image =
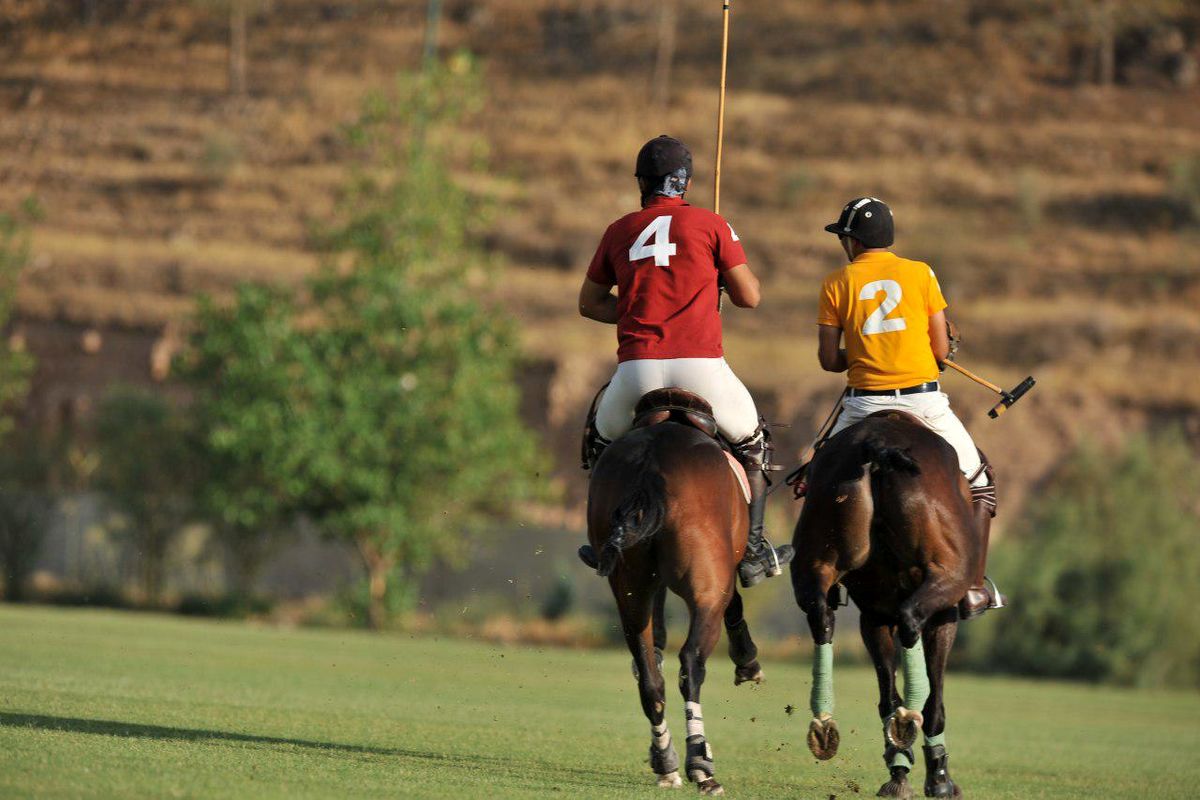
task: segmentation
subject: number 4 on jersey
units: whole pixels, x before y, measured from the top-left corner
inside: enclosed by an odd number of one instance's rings
[[[669,233],[672,220],[671,215],[663,215],[654,219],[639,235],[629,250],[629,259],[631,263],[639,260],[654,257],[656,266],[669,266],[671,256],[677,255],[677,245],[669,241]],[[653,244],[647,244],[652,235],[654,239]]]

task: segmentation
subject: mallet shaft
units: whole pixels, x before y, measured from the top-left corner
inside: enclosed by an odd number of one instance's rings
[[[723,0],[723,30],[717,130],[717,138],[714,177],[714,213],[720,213],[720,190],[721,168],[723,149],[723,135],[725,107],[727,66],[729,31],[730,0]]]
[[[952,361],[948,360],[942,364],[953,369],[966,377],[1000,395],[1005,396],[1006,392],[1000,387],[980,377],[963,367]]]

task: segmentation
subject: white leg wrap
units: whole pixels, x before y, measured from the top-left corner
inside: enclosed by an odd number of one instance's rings
[[[670,744],[671,739],[668,727],[665,721],[659,725],[651,725],[652,738],[655,746],[658,750],[664,750]]]
[[[687,734],[688,738],[698,735],[704,738],[705,732],[701,706],[699,703],[688,701],[686,705]]]

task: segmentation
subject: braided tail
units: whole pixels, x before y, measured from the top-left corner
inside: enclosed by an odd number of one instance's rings
[[[623,551],[651,538],[662,528],[666,515],[666,485],[653,454],[651,441],[645,441],[641,452],[634,454],[632,459],[637,465],[637,473],[630,485],[626,494],[613,510],[610,523],[611,529],[610,538],[600,552],[598,572],[603,578],[611,575]]]

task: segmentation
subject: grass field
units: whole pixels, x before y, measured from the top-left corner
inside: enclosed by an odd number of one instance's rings
[[[625,656],[620,653],[506,648],[473,642],[321,630],[285,630],[128,613],[0,606],[0,797],[620,797],[657,796],[644,761],[648,738]],[[1200,784],[1200,695],[1125,690],[954,675],[948,694],[951,770],[971,798],[1191,798]],[[834,761],[817,764],[804,747],[808,678],[803,664],[766,662],[767,684],[735,689],[723,653],[711,663],[703,700],[718,773],[731,796],[816,798],[872,796],[884,778],[872,675],[864,668],[845,668],[836,677],[844,749]],[[681,703],[671,692],[668,717],[678,738],[683,732]]]

